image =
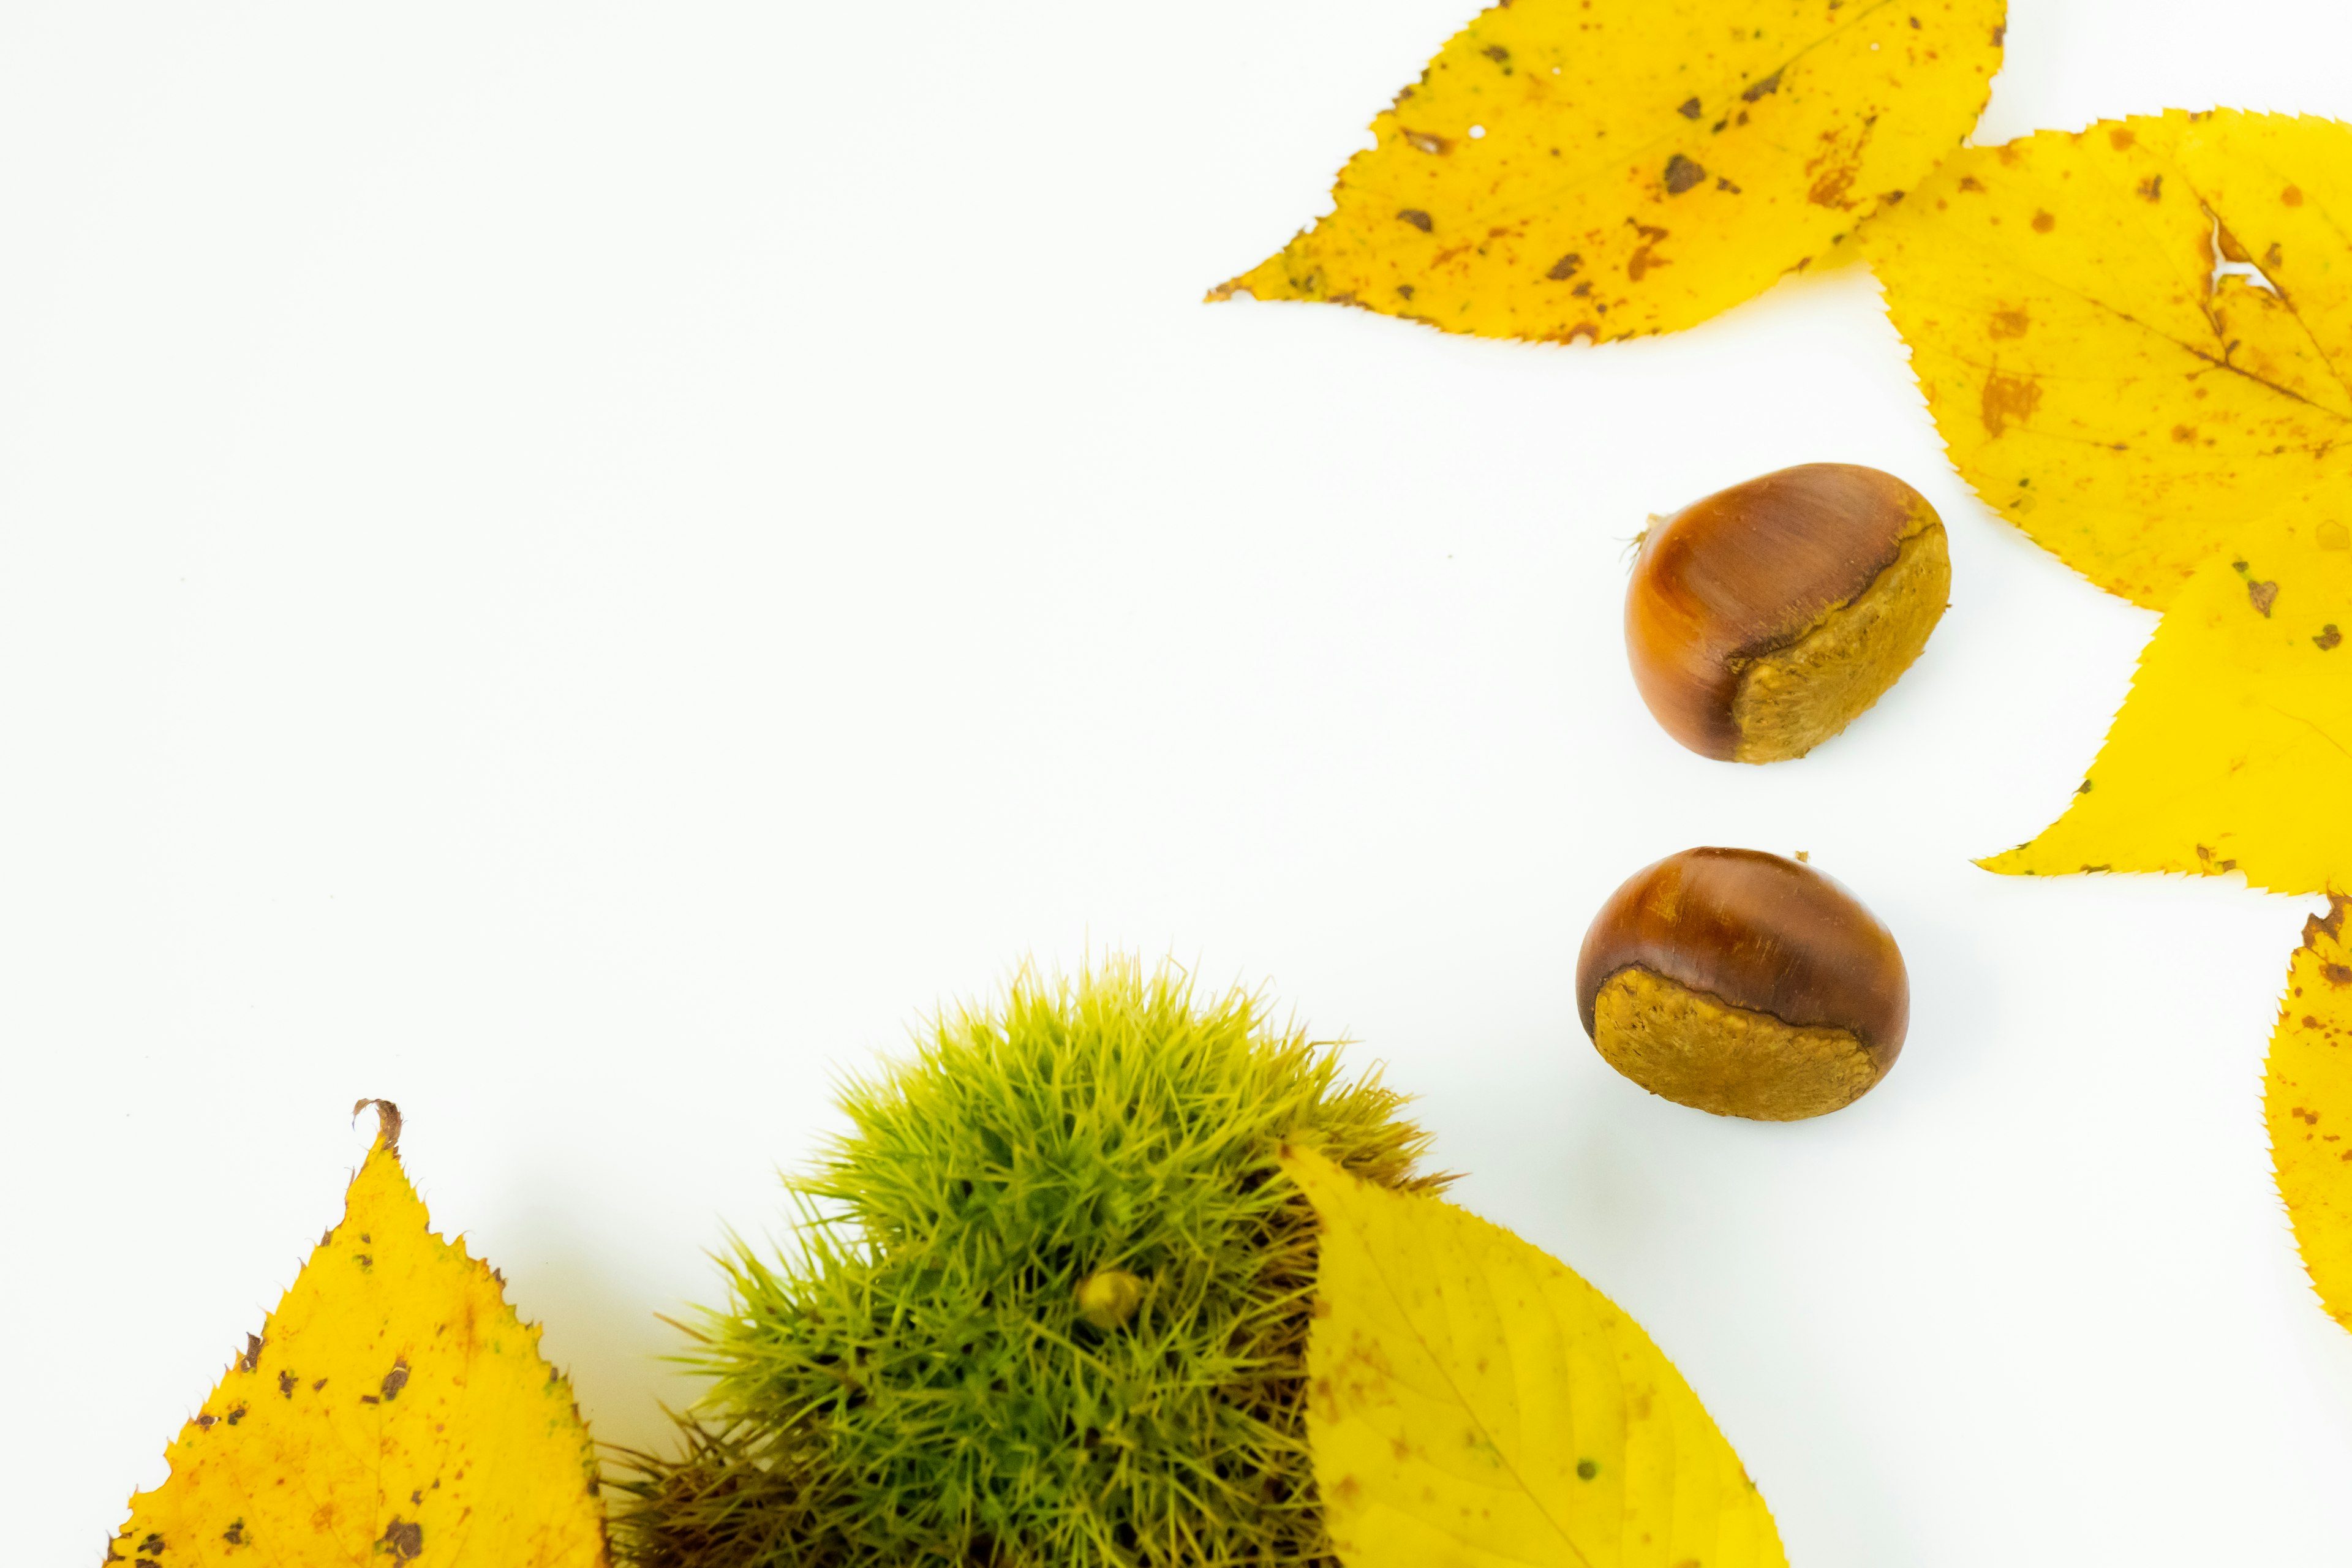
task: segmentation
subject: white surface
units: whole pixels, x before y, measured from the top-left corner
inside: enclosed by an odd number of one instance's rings
[[[2352,1343],[2313,1303],[2268,1177],[2258,1066],[2305,904],[2213,882],[2000,880],[1969,866],[2054,815],[2092,756],[2153,618],[2088,588],[1983,511],[1950,475],[1866,274],[1812,277],[1685,336],[1592,353],[1465,342],[1342,310],[1197,303],[1310,216],[1367,119],[1463,18],[1462,0],[1223,0],[1164,6],[145,6],[15,3],[0,40],[0,1026],[7,1131],[0,1141],[0,1501],[11,1563],[87,1563],[341,1202],[361,1094],[403,1103],[409,1165],[441,1221],[500,1264],[605,1438],[653,1438],[677,1339],[651,1315],[714,1291],[703,1248],[777,1220],[773,1178],[828,1122],[827,1086],[943,999],[988,992],[1016,962],[1135,948],[1272,990],[1414,1092],[1468,1203],[1559,1253],[1638,1315],[1692,1380],[1764,1487],[1798,1565],[2352,1563]],[[1878,463],[1925,488],[1952,524],[1955,608],[1884,710],[1803,763],[1741,771],[1679,752],[1637,705],[1617,637],[1625,544],[1645,516],[1757,471],[1816,458]],[[1892,923],[1912,963],[1916,1026],[1899,1070],[1853,1110],[1791,1128],[1719,1121],[1648,1098],[1601,1065],[1575,1025],[1570,965],[1590,911],[1637,865],[1701,841],[1808,850]],[[2228,103],[2352,115],[2352,13],[2330,0],[2018,0],[1986,138],[2126,111]]]

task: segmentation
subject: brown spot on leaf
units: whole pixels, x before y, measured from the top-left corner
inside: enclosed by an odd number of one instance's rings
[[[1449,153],[1452,143],[1449,139],[1434,134],[1400,127],[1400,133],[1408,144],[1419,151],[1433,155],[1442,155]]]
[[[1670,157],[1664,174],[1664,188],[1669,195],[1679,195],[1706,179],[1706,171],[1702,166],[1681,153],[1675,153]]]
[[[1808,192],[1808,202],[1826,207],[1845,205],[1844,196],[1853,184],[1857,174],[1856,168],[1849,163],[1832,168],[1817,178]]]
[[[2290,184],[2284,188],[2281,195],[2281,200],[2284,205],[2290,207],[2297,207],[2303,205],[2304,197],[2299,187]]]
[[[1662,227],[1633,223],[1643,243],[1628,260],[1627,272],[1630,279],[1638,282],[1648,271],[1656,268],[1671,265],[1671,261],[1655,254],[1655,247],[1668,237],[1669,231]],[[1607,306],[1601,306],[1601,310],[1605,312]]]
[[[2196,438],[2197,433],[2196,427],[2183,424],[2177,424],[2170,431],[2171,439],[2178,443],[2191,443]]]
[[[2152,203],[2160,201],[2163,180],[2162,174],[2157,174],[2141,180],[2136,188],[2137,194],[2142,198]]]
[[[2266,618],[2270,616],[2279,592],[2279,584],[2274,581],[2249,581],[2248,595],[2253,608]]]
[[[1701,100],[1695,96],[1688,99],[1678,106],[1677,112],[1686,119],[1695,120],[1699,119],[1703,111]]]
[[[2329,651],[2340,645],[2343,639],[2337,626],[2332,623],[2324,626],[2322,632],[2311,638],[2321,651]]]
[[[2031,221],[2031,226],[2035,232],[2046,234],[2054,229],[2055,220],[2054,216],[2045,210],[2038,210]]]
[[[246,1349],[236,1358],[237,1370],[249,1373],[257,1369],[265,1342],[260,1336],[248,1333]]]
[[[1752,84],[1741,92],[1740,97],[1744,102],[1755,103],[1764,97],[1777,92],[1781,81],[1783,71],[1776,70],[1769,76]]]
[[[1425,233],[1431,232],[1433,226],[1433,219],[1427,212],[1422,209],[1406,208],[1398,210],[1396,217]]]
[[[1576,274],[1581,264],[1580,253],[1570,252],[1563,256],[1549,268],[1544,276],[1550,280],[1565,280]]]
[[[1498,64],[1507,67],[1511,58],[1510,51],[1505,47],[1498,45],[1490,45],[1481,51],[1485,56]]]
[[[1988,374],[1980,396],[1980,418],[1989,434],[1998,438],[2011,423],[2022,424],[2031,418],[2042,397],[2042,390],[2037,381],[2029,376],[2010,376],[1995,371]]]
[[[1989,331],[1990,336],[1999,339],[2011,339],[2022,337],[2029,328],[2030,321],[2027,311],[2021,308],[2000,310],[1992,316]]]
[[[2276,242],[2273,242],[2267,248],[2262,261],[2262,266],[2267,270],[2274,270],[2283,267],[2284,259],[2282,247]]]
[[[2136,134],[2127,128],[2115,127],[2110,130],[2111,145],[2117,151],[2126,150],[2136,143]]]
[[[1397,286],[1397,293],[1402,300],[1411,300],[1413,297],[1415,289],[1413,285],[1403,284]]]
[[[378,1543],[398,1563],[411,1562],[421,1555],[423,1540],[421,1522],[406,1521],[395,1515]]]
[[[1972,175],[1963,175],[1959,181],[1957,188],[1964,192],[1983,193],[1987,188]]]

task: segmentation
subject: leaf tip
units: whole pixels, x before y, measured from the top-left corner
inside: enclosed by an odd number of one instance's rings
[[[1284,264],[1291,252],[1286,247],[1247,270],[1212,288],[1204,297],[1204,302],[1228,301],[1237,295],[1262,301],[1280,300],[1315,300],[1322,296],[1293,280]]]
[[[1344,1172],[1325,1155],[1316,1150],[1297,1143],[1285,1142],[1278,1151],[1279,1163],[1285,1172],[1319,1213],[1334,1190],[1335,1179],[1344,1175]]]
[[[379,1119],[378,1143],[384,1151],[396,1158],[398,1154],[398,1142],[403,1124],[403,1118],[395,1103],[384,1099],[362,1098],[355,1101],[352,1112],[354,1121],[362,1111],[371,1107],[375,1109]]]

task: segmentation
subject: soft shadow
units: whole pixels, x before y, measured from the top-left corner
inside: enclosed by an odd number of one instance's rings
[[[571,1213],[550,1203],[535,1203],[520,1213],[513,1231],[521,1243],[514,1257],[531,1260],[507,1267],[510,1299],[526,1320],[542,1325],[541,1353],[572,1381],[583,1414],[600,1445],[667,1452],[673,1446],[672,1426],[662,1407],[683,1408],[699,1396],[700,1382],[668,1360],[691,1342],[656,1314],[678,1314],[678,1303],[636,1286],[618,1249],[581,1230]]]

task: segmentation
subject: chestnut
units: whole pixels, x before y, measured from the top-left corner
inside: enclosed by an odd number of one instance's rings
[[[1656,524],[1643,536],[1625,605],[1625,636],[1633,674],[1643,698],[1662,726],[1685,747],[1715,759],[1760,763],[1801,756],[1869,709],[1918,656],[1947,605],[1950,568],[1945,530],[1929,502],[1902,480],[1873,468],[1818,462],[1779,470],[1711,494]]]
[[[1586,933],[1578,963],[1577,993],[1581,1023],[1603,1058],[1625,1077],[1664,1098],[1714,1113],[1767,1121],[1801,1120],[1843,1108],[1874,1087],[1896,1060],[1908,1026],[1908,976],[1889,930],[1843,888],[1808,865],[1754,850],[1700,847],[1670,856],[1635,873],[1606,900]]]

